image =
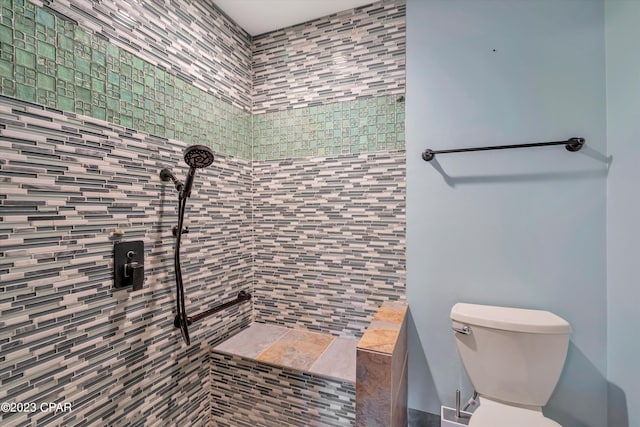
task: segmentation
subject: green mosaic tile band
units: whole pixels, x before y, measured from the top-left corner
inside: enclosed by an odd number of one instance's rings
[[[90,116],[158,136],[207,145],[216,151],[246,159],[263,160],[401,150],[405,148],[404,121],[404,100],[397,95],[379,96],[254,115],[240,109],[115,45],[104,38],[25,0],[0,0],[0,94],[66,111]]]
[[[155,135],[209,146],[216,151],[246,159],[251,159],[251,115],[188,83],[174,75],[110,43],[106,39],[25,0],[0,0],[0,90],[1,94],[63,110],[86,115]]]
[[[405,104],[403,96],[391,95],[366,98],[349,101],[254,115],[253,120],[253,160],[263,160],[362,153],[369,152],[405,150]]]

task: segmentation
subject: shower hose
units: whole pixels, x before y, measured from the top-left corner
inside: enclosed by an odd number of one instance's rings
[[[180,328],[184,340],[187,345],[190,345],[190,339],[188,329],[188,318],[186,313],[183,281],[180,262],[180,247],[183,230],[184,215],[185,211],[187,197],[180,193],[178,204],[179,218],[176,233],[176,242],[174,256],[174,265],[176,280],[177,304],[176,317],[174,323],[174,325]]]

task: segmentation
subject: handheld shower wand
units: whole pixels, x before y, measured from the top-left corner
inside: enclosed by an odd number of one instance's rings
[[[190,346],[190,339],[188,331],[189,322],[187,317],[184,299],[184,289],[180,261],[180,245],[183,232],[184,217],[186,205],[186,199],[190,197],[196,170],[196,169],[206,167],[212,164],[214,160],[214,156],[211,149],[202,145],[193,145],[186,148],[184,154],[185,163],[190,167],[184,184],[176,178],[174,174],[168,169],[163,169],[160,173],[160,177],[163,181],[167,181],[171,180],[174,184],[176,189],[179,193],[178,210],[179,215],[177,228],[176,226],[174,234],[176,241],[174,259],[174,264],[176,280],[177,302],[177,313],[174,322],[174,326],[180,329],[184,340]]]

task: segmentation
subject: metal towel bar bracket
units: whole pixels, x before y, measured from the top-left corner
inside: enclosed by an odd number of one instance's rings
[[[543,142],[511,145],[477,147],[456,149],[436,150],[427,149],[423,151],[422,156],[423,160],[430,161],[434,159],[436,154],[443,154],[464,152],[496,150],[505,149],[520,148],[537,147],[557,145],[564,145],[567,150],[571,152],[576,152],[580,150],[585,143],[585,139],[580,137],[574,137],[564,141]]]

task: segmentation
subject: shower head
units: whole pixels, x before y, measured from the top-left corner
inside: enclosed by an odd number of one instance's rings
[[[190,166],[185,183],[184,187],[180,194],[183,199],[190,197],[194,178],[196,170],[196,168],[203,168],[209,166],[213,163],[214,159],[213,151],[208,147],[201,145],[191,145],[185,149],[184,156],[185,163]]]
[[[202,168],[210,166],[214,160],[214,155],[212,150],[208,147],[201,145],[191,145],[185,149],[184,155],[184,159],[187,164],[192,168]]]

